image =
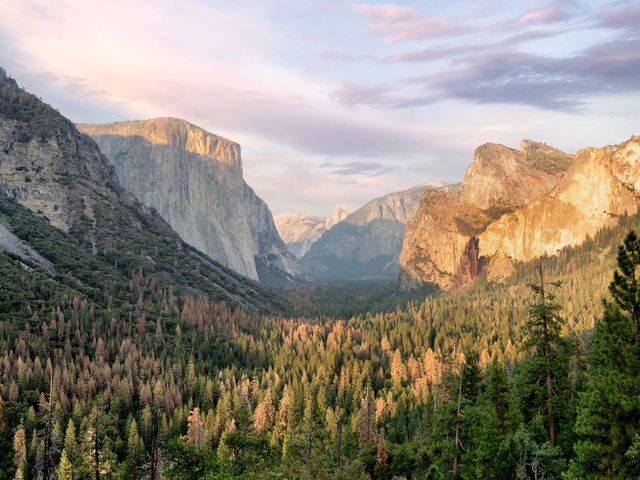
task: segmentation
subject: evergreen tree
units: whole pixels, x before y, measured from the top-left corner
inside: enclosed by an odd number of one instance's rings
[[[440,470],[436,465],[431,465],[422,477],[421,480],[444,480],[444,476]]]
[[[186,438],[188,442],[192,443],[197,449],[202,449],[205,445],[205,434],[203,421],[198,407],[195,407],[192,411],[188,418],[188,426]]]
[[[500,430],[503,435],[507,433],[507,420],[509,404],[509,387],[503,365],[495,358],[488,368],[486,385],[486,389],[488,398],[493,405]]]
[[[461,371],[462,379],[462,395],[466,403],[474,403],[479,393],[481,372],[478,363],[479,356],[476,351],[470,350],[465,353],[465,363],[461,365],[462,373]]]
[[[73,467],[71,463],[68,458],[67,453],[65,448],[62,453],[60,461],[58,467],[58,480],[73,480],[74,478],[73,471]]]
[[[595,326],[589,358],[588,374],[585,391],[581,394],[576,430],[580,438],[575,447],[578,459],[571,467],[571,475],[577,478],[602,478],[619,479],[640,477],[640,468],[634,458],[637,444],[633,442],[640,431],[640,349],[638,342],[638,317],[640,310],[640,280],[637,276],[640,265],[640,238],[631,230],[618,250],[618,268],[609,287],[614,303],[605,301],[605,313]]]
[[[130,478],[134,480],[140,477],[140,469],[144,461],[144,443],[138,432],[137,423],[133,417],[130,421],[127,445],[127,456],[128,458]]]
[[[271,392],[268,389],[264,397],[258,404],[254,412],[254,428],[257,434],[261,434],[266,429],[271,427],[273,423],[275,414],[273,404]]]
[[[23,478],[27,468],[27,454],[26,435],[24,427],[21,425],[15,432],[13,440],[14,462],[16,469],[16,478]]]
[[[66,453],[67,461],[72,465],[77,467],[81,459],[79,448],[76,438],[75,427],[73,420],[70,418],[65,432],[65,436],[64,440],[63,449]]]
[[[561,330],[566,320],[561,317],[559,304],[555,302],[555,295],[549,291],[548,286],[545,282],[542,260],[539,264],[539,283],[529,285],[532,290],[538,297],[538,301],[528,308],[528,319],[524,327],[530,336],[526,344],[528,348],[533,349],[533,357],[530,364],[539,375],[542,380],[544,390],[541,396],[545,400],[541,406],[545,413],[547,430],[551,446],[556,447],[558,432],[558,414],[555,410],[558,402],[559,394],[556,384],[559,376],[556,371],[561,370],[558,365],[560,349],[562,341]],[[559,282],[549,284],[557,288],[561,286]]]
[[[360,448],[362,447],[370,441],[374,439],[376,435],[376,426],[374,400],[373,394],[370,387],[367,386],[361,398],[360,407],[358,413],[356,426],[358,434]]]
[[[11,431],[7,426],[7,421],[5,413],[5,405],[0,395],[0,480],[8,480],[13,469],[12,440],[11,435]]]

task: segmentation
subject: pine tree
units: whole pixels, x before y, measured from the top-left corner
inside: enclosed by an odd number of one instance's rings
[[[357,419],[357,429],[360,447],[366,445],[369,441],[374,440],[377,433],[376,425],[374,399],[373,394],[370,387],[368,385],[362,397]]]
[[[73,471],[73,467],[71,463],[68,458],[66,449],[63,449],[62,453],[58,467],[58,480],[73,480],[74,478]]]
[[[201,417],[199,408],[195,407],[190,414],[187,419],[188,423],[186,439],[191,443],[198,449],[204,448],[205,444],[205,434],[203,421]]]
[[[217,450],[217,455],[219,459],[228,461],[235,459],[235,452],[233,448],[229,445],[229,438],[234,439],[234,434],[237,429],[234,418],[231,418],[228,423],[221,437]]]
[[[256,433],[260,434],[264,431],[272,426],[274,419],[275,412],[274,411],[273,402],[270,389],[266,393],[262,401],[257,406],[254,412],[254,428]]]
[[[65,433],[63,448],[66,453],[67,461],[73,466],[77,467],[80,460],[80,454],[78,444],[76,438],[75,427],[73,419],[69,419]]]
[[[538,297],[538,301],[528,308],[528,318],[525,327],[529,335],[527,346],[534,351],[534,357],[532,365],[536,365],[537,360],[542,367],[541,375],[544,385],[544,403],[543,408],[545,412],[547,429],[551,446],[555,448],[558,432],[558,416],[555,410],[558,394],[556,387],[556,376],[554,371],[557,364],[561,342],[561,330],[566,320],[560,316],[560,305],[556,303],[554,294],[549,291],[545,281],[542,260],[539,264],[539,284],[528,285]],[[551,286],[558,288],[561,284],[555,281]]]
[[[444,476],[440,470],[436,465],[431,465],[421,479],[422,480],[444,480]]]
[[[308,463],[311,459],[316,426],[315,413],[315,403],[310,389],[308,389],[305,396],[305,406],[303,418],[303,423],[305,431],[306,460]]]
[[[401,353],[399,349],[396,349],[392,355],[391,364],[391,376],[392,380],[396,386],[400,386],[402,382],[406,381],[407,377],[407,372],[406,367],[403,361]]]
[[[507,429],[506,422],[508,410],[509,394],[509,388],[503,365],[495,358],[490,365],[487,372],[487,395],[494,407],[498,423],[502,434],[506,434]]]
[[[387,444],[385,439],[384,428],[382,428],[376,439],[377,443],[376,460],[379,465],[385,465],[387,462],[389,456],[389,452]]]
[[[471,403],[475,402],[479,392],[481,372],[478,363],[479,357],[476,351],[467,351],[465,355],[465,362],[462,366],[462,393],[463,397],[467,403]]]
[[[633,459],[634,438],[640,433],[640,349],[638,343],[638,326],[640,279],[636,276],[640,265],[640,238],[631,230],[618,250],[618,268],[609,287],[614,302],[605,301],[605,313],[595,326],[589,360],[586,390],[581,395],[575,429],[580,437],[575,447],[578,459],[572,466],[571,471],[575,478],[581,478],[588,472],[591,478],[608,478],[613,479],[636,478],[640,476],[638,465]]]
[[[636,346],[639,342],[640,316],[640,289],[637,269],[640,264],[640,239],[634,231],[630,231],[625,239],[623,245],[619,246],[617,261],[619,270],[614,272],[613,279],[609,286],[609,291],[618,307],[622,310],[626,312],[632,329],[632,340]]]
[[[27,465],[27,447],[25,428],[21,425],[16,431],[13,439],[14,461],[16,468],[16,478],[23,478]]]
[[[138,432],[137,423],[133,417],[130,422],[128,439],[127,444],[128,449],[127,452],[128,461],[130,466],[130,470],[131,478],[135,480],[139,477],[139,470],[143,463],[144,447],[143,441]]]
[[[336,406],[335,410],[328,408],[326,414],[326,424],[329,435],[334,445],[334,453],[336,461],[335,465],[336,471],[340,471],[342,467],[342,453],[343,431],[343,415],[344,413],[342,407]]]

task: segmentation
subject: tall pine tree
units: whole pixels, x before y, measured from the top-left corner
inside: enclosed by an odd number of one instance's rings
[[[539,265],[539,284],[529,285],[538,299],[528,310],[528,318],[525,327],[529,336],[526,346],[534,351],[530,364],[538,378],[535,384],[541,383],[542,390],[538,396],[543,401],[540,409],[544,412],[545,422],[551,446],[555,448],[558,435],[558,413],[556,408],[559,396],[557,385],[559,376],[558,372],[562,370],[558,364],[562,342],[561,331],[565,321],[560,314],[560,305],[556,303],[554,294],[549,289],[549,285],[557,288],[561,285],[557,282],[546,284],[545,282],[542,260]]]

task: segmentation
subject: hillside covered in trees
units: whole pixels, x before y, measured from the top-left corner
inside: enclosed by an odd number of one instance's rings
[[[640,228],[638,217],[623,218],[617,228],[605,230],[581,246],[564,250],[540,264],[524,264],[504,285],[479,281],[464,291],[442,294],[430,291],[413,300],[391,291],[396,306],[379,301],[385,288],[313,286],[291,290],[291,313],[267,314],[209,300],[168,284],[148,264],[135,267],[128,274],[88,254],[33,215],[10,201],[2,201],[2,214],[16,234],[38,244],[55,267],[55,276],[40,265],[8,253],[0,253],[0,384],[0,479],[31,479],[351,478],[463,479],[636,478],[640,472],[640,353],[638,344],[640,308],[636,270],[640,260],[640,241],[627,231]]]

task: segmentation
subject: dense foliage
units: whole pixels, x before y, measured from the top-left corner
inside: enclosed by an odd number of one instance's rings
[[[34,216],[5,207],[5,217],[13,217],[13,227],[57,267],[55,275],[6,253],[0,253],[0,478],[113,478],[400,478],[415,479],[634,478],[640,473],[640,394],[636,378],[640,371],[637,327],[640,299],[635,271],[640,259],[640,241],[629,235],[618,255],[619,270],[611,285],[610,301],[602,305],[616,263],[615,248],[627,230],[638,227],[638,217],[622,219],[619,226],[544,261],[544,285],[537,265],[524,265],[503,285],[479,282],[465,291],[429,296],[390,307],[376,297],[385,293],[380,286],[353,298],[354,286],[344,290],[324,286],[293,290],[295,311],[318,312],[312,317],[268,315],[236,309],[167,285],[153,270],[138,266],[125,271],[85,251],[64,236],[54,237]],[[340,318],[352,307],[359,314]],[[393,292],[400,303],[408,300]]]

